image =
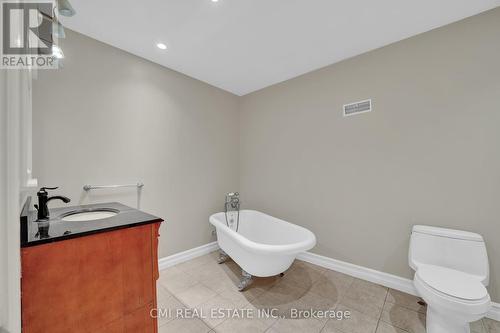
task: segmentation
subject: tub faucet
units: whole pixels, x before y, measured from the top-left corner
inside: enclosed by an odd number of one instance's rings
[[[238,232],[239,226],[240,205],[239,192],[231,192],[226,194],[225,203],[225,215],[226,223],[229,228],[232,228],[236,218],[236,227],[235,231]],[[235,215],[236,212],[236,216]]]
[[[47,190],[54,190],[58,188],[59,187],[43,187],[37,192],[38,200],[38,205],[35,204],[34,207],[38,210],[37,219],[39,221],[46,220],[48,219],[50,214],[49,212],[48,205],[47,205],[50,200],[57,199],[61,200],[66,203],[70,202],[70,199],[66,197],[62,196],[56,196],[48,197],[48,193]]]
[[[237,192],[231,192],[226,194],[225,204],[226,208],[226,212],[229,206],[233,209],[239,210],[239,193]]]

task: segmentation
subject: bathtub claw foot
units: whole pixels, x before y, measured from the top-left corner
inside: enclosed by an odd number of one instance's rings
[[[238,290],[241,291],[245,290],[253,281],[252,275],[242,270],[242,278],[239,283],[238,286]]]
[[[219,256],[217,260],[218,264],[221,264],[225,262],[229,259],[229,257],[223,250],[219,250]]]

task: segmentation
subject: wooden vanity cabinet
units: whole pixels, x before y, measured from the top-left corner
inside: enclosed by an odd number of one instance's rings
[[[150,310],[156,307],[156,282],[159,276],[157,252],[160,222],[105,232],[29,247],[21,248],[22,272],[21,286],[22,296],[22,325],[23,333],[84,333],[146,333],[157,332],[157,319],[150,317]]]

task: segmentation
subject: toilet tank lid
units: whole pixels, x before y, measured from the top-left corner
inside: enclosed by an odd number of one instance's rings
[[[484,242],[483,237],[478,234],[466,231],[457,230],[437,227],[421,225],[414,225],[412,231],[413,232],[431,235],[456,239],[467,240],[471,241]]]

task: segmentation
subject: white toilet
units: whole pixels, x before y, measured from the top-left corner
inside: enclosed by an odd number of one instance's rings
[[[491,299],[485,287],[489,282],[489,270],[488,259],[485,244],[481,235],[469,232],[428,226],[416,225],[412,230],[409,253],[409,264],[415,270],[414,285],[419,294],[427,302],[427,315],[426,324],[428,333],[470,333],[469,323],[484,317],[491,307]]]

